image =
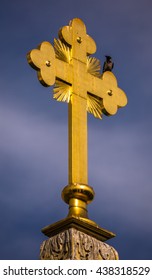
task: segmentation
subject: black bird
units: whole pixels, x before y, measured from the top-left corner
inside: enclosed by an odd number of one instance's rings
[[[106,61],[104,62],[103,69],[103,73],[107,71],[112,71],[112,70],[114,66],[114,62],[113,64],[111,56],[104,56],[106,57]]]

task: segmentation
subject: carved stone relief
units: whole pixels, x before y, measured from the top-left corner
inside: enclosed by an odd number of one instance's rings
[[[74,228],[70,228],[44,241],[41,246],[40,251],[40,259],[43,260],[117,260],[118,258],[118,254],[116,250],[114,248],[107,244],[94,238],[94,237],[88,235]]]

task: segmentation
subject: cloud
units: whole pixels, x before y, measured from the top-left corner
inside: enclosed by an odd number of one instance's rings
[[[46,119],[41,119],[36,115],[29,114],[16,108],[11,108],[4,105],[0,107],[0,131],[1,137],[0,146],[1,160],[0,158],[1,172],[1,199],[10,207],[19,208],[31,210],[32,206],[37,207],[50,199],[55,206],[53,196],[60,195],[61,187],[62,189],[67,182],[67,131],[66,124],[60,123],[57,124]],[[48,191],[51,192],[52,197],[48,198]],[[42,202],[42,197],[43,195],[44,202]]]
[[[92,183],[95,182],[96,186],[94,187],[96,192],[96,210],[100,208],[101,203],[104,211],[101,211],[101,217],[105,213],[117,217],[118,221],[124,222],[128,225],[132,227],[140,228],[141,224],[146,228],[150,227],[152,231],[152,223],[149,224],[150,218],[150,213],[152,212],[151,195],[152,193],[150,181],[151,174],[152,158],[146,155],[150,149],[152,137],[151,131],[148,131],[146,125],[135,125],[137,126],[131,125],[127,128],[122,126],[115,127],[108,130],[104,128],[98,131],[91,126],[90,139],[91,144],[90,151],[90,173]]]
[[[11,107],[5,104],[1,104],[0,113],[0,133],[1,137],[0,146],[0,176],[1,180],[0,197],[0,210],[3,215],[1,215],[1,222],[3,225],[3,231],[1,231],[1,240],[6,244],[1,249],[1,256],[7,258],[30,258],[30,253],[24,244],[30,244],[29,239],[33,240],[31,258],[36,258],[42,238],[40,234],[40,229],[50,223],[52,223],[66,216],[67,208],[61,198],[61,191],[67,183],[67,127],[63,123],[55,122],[39,116],[34,113],[30,114],[27,112],[16,107]],[[13,251],[16,243],[16,248],[20,248],[17,254]],[[11,238],[9,236],[9,231],[13,232]],[[37,250],[36,248],[37,241]]]

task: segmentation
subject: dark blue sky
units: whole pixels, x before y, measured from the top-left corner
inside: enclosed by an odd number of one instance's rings
[[[126,92],[129,101],[127,107],[120,110],[116,116],[103,118],[103,120],[97,120],[92,115],[88,115],[89,167],[89,184],[94,188],[96,195],[94,200],[89,207],[89,217],[97,222],[100,226],[116,233],[116,237],[108,242],[118,250],[121,259],[152,259],[152,186],[151,182],[152,168],[152,85],[152,38],[151,34],[152,26],[152,4],[150,0],[130,0],[126,1],[116,0],[73,1],[67,0],[61,1],[47,0],[7,1],[1,0],[0,15],[0,61],[1,65],[0,86],[0,219],[1,226],[0,237],[0,259],[38,259],[40,243],[46,238],[41,233],[41,228],[65,217],[68,211],[67,206],[61,199],[61,191],[68,181],[67,162],[68,158],[67,145],[67,104],[56,102],[52,97],[52,88],[45,88],[41,86],[36,77],[35,71],[27,65],[26,56],[27,52],[43,41],[53,41],[57,36],[59,28],[68,24],[70,20],[76,17],[81,18],[87,26],[87,33],[96,41],[97,51],[95,55],[103,65],[104,55],[108,54],[112,56],[115,63],[114,72],[118,80],[119,86]]]

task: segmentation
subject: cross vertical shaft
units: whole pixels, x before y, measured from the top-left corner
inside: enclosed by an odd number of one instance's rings
[[[75,94],[73,94],[70,101],[68,106],[69,114],[68,118],[69,120],[69,174],[69,184],[75,183],[84,184],[88,185],[88,170],[87,161],[88,163],[87,156],[87,121],[86,100],[83,98],[81,98]]]
[[[86,75],[86,55],[84,55],[85,44],[81,46],[81,42],[77,41],[74,36],[75,45],[72,52],[72,65],[75,70],[72,80],[72,93],[70,98],[69,107],[69,170],[69,184],[66,188],[67,192],[65,195],[65,188],[63,191],[63,198],[67,197],[69,206],[69,216],[80,216],[86,218],[88,217],[87,212],[88,192],[90,195],[90,188],[91,187],[87,186],[88,182],[88,160],[87,137],[87,109],[86,111],[87,103],[87,98]],[[87,195],[83,194],[87,191]],[[79,50],[79,57],[78,54],[78,48]]]

